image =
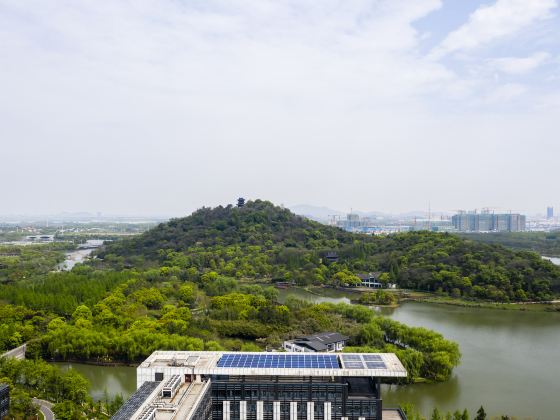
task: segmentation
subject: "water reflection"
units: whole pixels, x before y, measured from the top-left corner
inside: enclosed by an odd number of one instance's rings
[[[404,402],[415,402],[415,407],[424,413],[428,413],[432,410],[434,406],[442,407],[443,405],[457,408],[460,404],[460,390],[461,384],[456,374],[451,379],[443,384],[439,383],[435,384],[394,385],[383,385],[382,390],[382,395],[387,407],[394,405],[398,405]]]
[[[58,366],[63,370],[73,368],[87,378],[91,382],[90,394],[94,400],[104,399],[106,394],[111,398],[118,394],[122,394],[124,398],[128,398],[136,389],[136,368],[127,366],[101,366],[76,363],[52,363]]]

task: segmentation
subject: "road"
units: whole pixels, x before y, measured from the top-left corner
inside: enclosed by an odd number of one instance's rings
[[[52,403],[48,402],[49,401],[42,400],[35,398],[32,399],[35,404],[39,406],[40,411],[43,413],[45,420],[55,420],[56,418],[54,414],[51,409],[52,409]]]

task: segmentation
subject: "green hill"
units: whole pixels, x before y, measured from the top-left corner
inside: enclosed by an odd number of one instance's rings
[[[380,270],[383,281],[398,283],[401,287],[438,292],[464,298],[503,301],[550,300],[560,289],[560,269],[534,253],[507,249],[499,245],[485,244],[446,234],[423,232],[413,232],[380,237],[353,234],[308,220],[266,201],[249,201],[243,208],[231,207],[202,208],[186,218],[174,219],[132,239],[113,243],[100,252],[99,256],[106,263],[124,266],[167,266],[183,279],[197,281],[205,274],[213,272],[222,277],[292,281],[301,285],[316,284],[340,285],[356,282],[356,273]],[[337,252],[338,261],[328,264],[325,257],[328,252]]]

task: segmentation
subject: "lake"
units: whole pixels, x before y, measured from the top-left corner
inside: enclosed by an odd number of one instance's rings
[[[560,393],[560,313],[532,312],[493,309],[471,308],[412,302],[408,302],[397,308],[375,308],[379,312],[409,325],[426,327],[441,332],[445,337],[458,342],[463,356],[460,365],[449,382],[434,384],[418,384],[403,386],[384,386],[383,395],[385,407],[396,406],[405,402],[412,402],[427,416],[434,406],[444,410],[467,409],[472,413],[482,404],[490,415],[506,414],[543,420],[558,420],[558,397]],[[121,393],[126,397],[136,389],[135,369],[131,367],[108,367],[71,364],[92,381],[94,398],[102,398],[105,388],[110,394]],[[280,290],[280,301],[291,295],[311,301],[349,302],[348,294],[334,290],[324,290],[324,296],[315,295],[300,289]]]
[[[544,259],[550,260],[553,264],[558,265],[560,265],[560,258],[556,257],[545,257],[543,256]]]
[[[375,308],[378,312],[408,325],[425,327],[440,332],[447,338],[459,343],[462,354],[461,364],[456,368],[450,381],[434,384],[417,384],[405,386],[385,386],[382,393],[386,406],[396,406],[405,402],[411,402],[427,416],[435,406],[444,410],[467,409],[472,413],[482,404],[490,415],[506,414],[543,420],[556,420],[560,418],[557,397],[560,393],[560,352],[560,313],[536,312],[474,308],[414,302],[407,302],[396,308]],[[325,289],[325,296],[318,296],[300,289],[287,289],[280,292],[281,301],[290,295],[315,302],[348,302],[348,295],[343,292]]]
[[[58,362],[52,364],[60,367],[63,371],[72,368],[79,372],[89,380],[91,384],[90,394],[95,401],[100,400],[105,398],[105,391],[111,397],[121,393],[126,400],[136,389],[136,368],[128,366],[105,366],[91,365],[79,363]]]

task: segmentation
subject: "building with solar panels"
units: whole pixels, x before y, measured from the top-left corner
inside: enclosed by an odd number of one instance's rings
[[[196,420],[380,420],[390,415],[397,420],[405,418],[400,410],[384,410],[382,404],[380,381],[384,378],[406,377],[407,373],[398,358],[393,353],[360,354],[306,353],[254,353],[167,351],[156,351],[137,368],[137,391],[112,418],[116,420],[134,419],[143,420],[191,419]]]

